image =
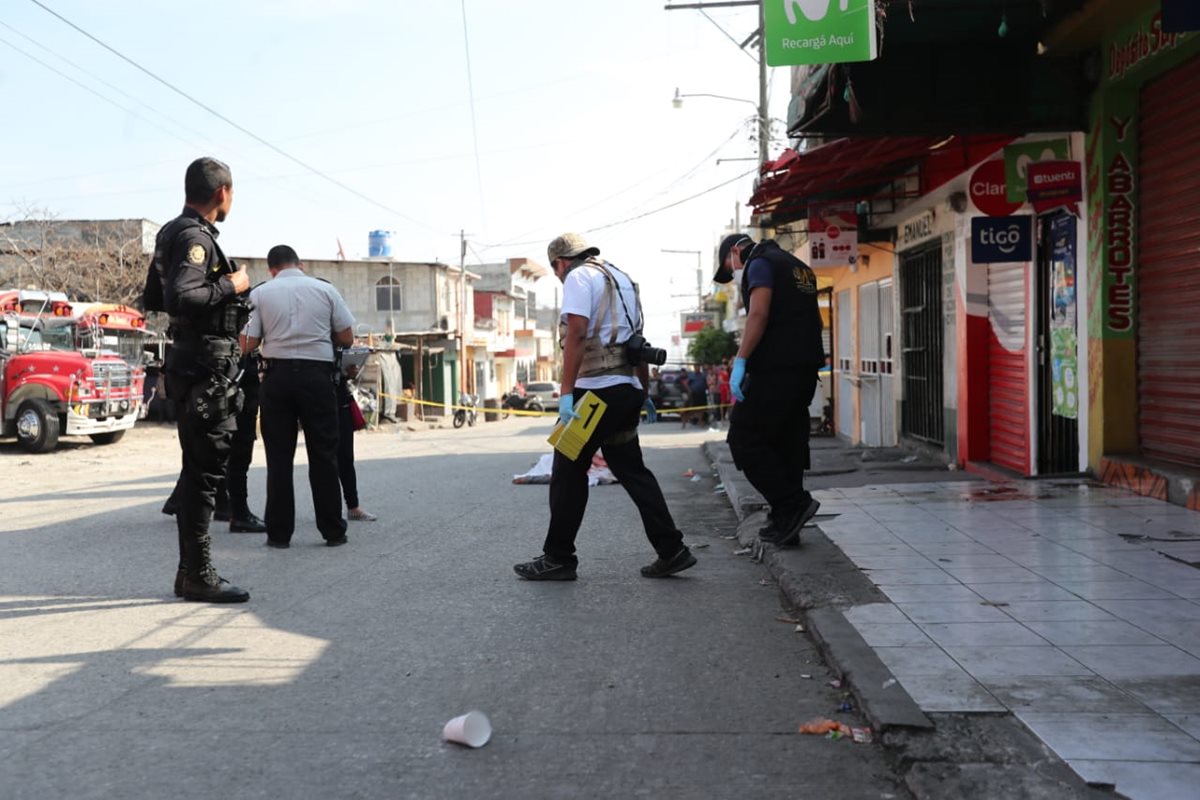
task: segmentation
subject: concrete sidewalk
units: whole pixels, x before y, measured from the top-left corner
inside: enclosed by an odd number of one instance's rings
[[[908,699],[936,726],[944,715],[1008,715],[1020,721],[1089,784],[1111,786],[1131,798],[1193,798],[1200,779],[1200,569],[1200,513],[1085,481],[964,482],[944,473],[941,481],[821,489],[815,493],[822,503],[821,515],[799,550],[764,549],[764,558],[791,599],[808,610],[818,636],[880,727],[920,726]],[[862,589],[845,598],[815,591],[809,563],[830,541],[867,580],[874,594],[864,600]],[[705,446],[744,524],[740,535],[750,544],[760,521],[753,494],[728,459],[724,444]]]

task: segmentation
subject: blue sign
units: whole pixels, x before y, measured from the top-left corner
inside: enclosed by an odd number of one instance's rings
[[[1032,218],[1029,214],[1003,217],[974,217],[971,221],[971,261],[977,264],[1027,262],[1032,261],[1033,251],[1033,237]]]

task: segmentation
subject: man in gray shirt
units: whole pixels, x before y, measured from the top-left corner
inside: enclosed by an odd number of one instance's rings
[[[341,498],[337,456],[339,431],[334,346],[352,345],[354,319],[338,291],[328,282],[307,276],[295,251],[285,244],[271,248],[267,260],[272,279],[252,290],[250,300],[253,310],[241,338],[242,351],[248,353],[261,345],[265,375],[261,388],[261,428],[267,463],[267,489],[266,512],[267,546],[287,549],[294,530],[295,510],[293,475],[298,425],[304,432],[309,465],[309,478],[318,528],[329,547],[345,544],[347,524],[341,513]]]

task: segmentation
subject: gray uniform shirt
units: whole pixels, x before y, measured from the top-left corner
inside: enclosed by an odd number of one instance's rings
[[[343,299],[335,288],[327,282],[305,275],[301,269],[293,267],[282,270],[272,279],[252,290],[249,299],[253,308],[243,335],[260,339],[263,358],[300,359],[333,363],[334,359],[333,332],[351,328],[355,321]]]

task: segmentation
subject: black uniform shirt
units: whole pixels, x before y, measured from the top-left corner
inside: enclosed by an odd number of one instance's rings
[[[231,279],[227,277],[233,269],[215,241],[220,232],[214,225],[191,208],[184,208],[179,220],[187,219],[194,220],[196,224],[185,224],[167,246],[164,296],[166,311],[172,315],[195,321],[208,311],[221,306],[237,294]]]

